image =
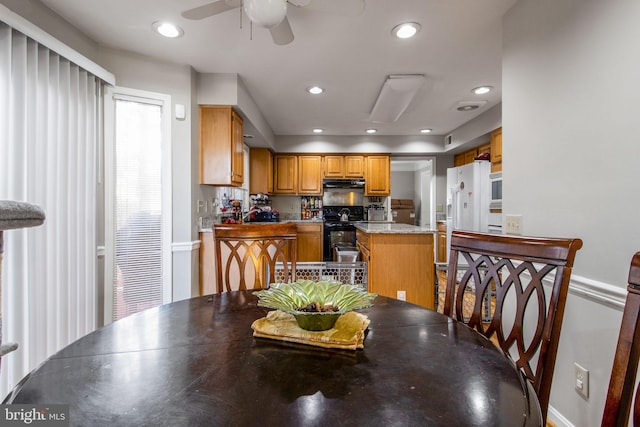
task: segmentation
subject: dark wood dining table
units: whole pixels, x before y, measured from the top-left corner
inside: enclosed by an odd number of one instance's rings
[[[434,311],[394,299],[378,296],[371,307],[359,311],[371,320],[362,350],[350,351],[329,349],[252,337],[252,321],[267,315],[268,309],[257,306],[257,298],[250,292],[238,291],[200,297],[168,304],[133,315],[96,330],[61,350],[32,372],[6,397],[4,403],[25,404],[69,404],[69,419],[72,426],[423,426],[542,426],[541,411],[535,394],[507,356],[486,338],[462,324]]]

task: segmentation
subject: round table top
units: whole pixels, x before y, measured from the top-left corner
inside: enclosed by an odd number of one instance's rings
[[[464,325],[436,312],[404,302],[379,296],[372,307],[359,311],[369,317],[370,323],[363,350],[351,351],[327,349],[252,337],[251,322],[266,315],[268,310],[257,306],[257,298],[250,292],[230,292],[171,303],[124,318],[85,336],[57,353],[25,378],[6,399],[4,403],[24,404],[69,404],[70,425],[192,426],[239,425],[322,425],[387,426],[391,425],[476,426],[538,426],[542,425],[540,408],[532,388],[522,378],[512,361],[487,339]]]

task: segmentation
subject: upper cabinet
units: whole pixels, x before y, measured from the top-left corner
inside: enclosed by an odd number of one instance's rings
[[[365,159],[365,196],[389,196],[391,188],[390,177],[390,155],[368,155]]]
[[[249,178],[250,182],[249,190],[250,194],[256,194],[261,193],[268,194],[272,194],[274,190],[273,153],[267,148],[250,148],[249,160],[250,168]]]
[[[319,155],[298,155],[298,182],[297,193],[303,195],[321,195],[323,190],[322,185],[322,157]]]
[[[361,155],[324,155],[324,176],[327,178],[360,178],[364,177],[364,160],[365,156]]]
[[[491,172],[502,172],[502,128],[498,128],[491,132],[491,138],[490,142],[491,148]]]
[[[294,155],[276,154],[274,157],[274,193],[279,194],[297,194],[298,156]]]
[[[200,107],[200,183],[212,185],[239,186],[243,184],[244,167],[243,132],[243,119],[229,106],[204,106]]]

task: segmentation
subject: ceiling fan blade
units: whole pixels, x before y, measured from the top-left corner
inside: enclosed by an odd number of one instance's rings
[[[313,0],[305,9],[322,12],[333,13],[348,16],[357,16],[363,14],[365,7],[365,0]]]
[[[182,16],[187,19],[195,20],[199,20],[215,15],[219,14],[232,9],[236,8],[240,6],[240,2],[234,2],[223,0],[219,0],[214,2],[209,3],[202,6],[187,10],[182,12]]]
[[[281,23],[274,27],[270,28],[270,32],[273,40],[275,44],[280,45],[285,45],[291,43],[294,39],[294,35],[293,33],[287,17],[285,17]]]

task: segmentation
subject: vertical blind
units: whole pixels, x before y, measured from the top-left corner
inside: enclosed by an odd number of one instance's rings
[[[3,358],[0,374],[0,395],[4,396],[26,374],[59,349],[94,329],[96,325],[97,294],[96,287],[96,225],[97,149],[101,130],[102,82],[98,78],[0,21],[0,171],[0,199],[26,201],[41,206],[46,214],[45,224],[37,228],[5,232],[5,250],[2,269],[2,294],[3,334],[4,340],[18,342],[19,349]]]

